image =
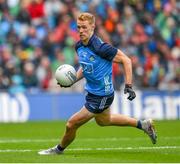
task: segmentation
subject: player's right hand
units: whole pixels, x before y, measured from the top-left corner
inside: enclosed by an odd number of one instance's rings
[[[73,85],[65,86],[64,86],[57,82],[58,85],[63,88],[67,88],[72,86]]]

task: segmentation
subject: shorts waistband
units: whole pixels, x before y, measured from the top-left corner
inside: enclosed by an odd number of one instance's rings
[[[87,92],[89,96],[104,97],[107,97],[105,96],[109,97],[114,95],[114,92],[110,93],[112,94],[106,95],[101,95],[103,96],[93,94],[89,92]]]

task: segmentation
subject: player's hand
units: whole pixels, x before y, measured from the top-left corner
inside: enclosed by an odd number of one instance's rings
[[[64,86],[57,82],[58,85],[63,88],[67,88],[72,86],[73,85],[65,86]]]
[[[136,96],[136,95],[132,88],[132,86],[128,84],[126,84],[124,90],[124,94],[129,93],[129,95],[127,99],[129,99],[131,102]]]

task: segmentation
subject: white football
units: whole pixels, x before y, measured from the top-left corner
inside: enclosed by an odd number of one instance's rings
[[[68,64],[64,64],[60,66],[56,69],[55,76],[55,77],[58,83],[63,86],[69,86],[73,84],[76,80],[76,71],[73,66],[72,66]]]

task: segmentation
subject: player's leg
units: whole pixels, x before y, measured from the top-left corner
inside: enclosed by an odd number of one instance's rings
[[[94,114],[90,112],[84,107],[80,110],[80,111],[73,115],[68,121],[66,125],[66,130],[61,142],[61,147],[66,148],[74,139],[75,138],[77,129],[82,125],[87,122],[94,117],[95,114]]]
[[[107,109],[101,113],[96,115],[95,118],[96,121],[98,125],[103,126],[113,126],[111,125],[120,126],[128,126],[137,127],[138,122],[137,119],[129,117],[124,115],[118,114],[110,114],[110,112],[109,108]]]
[[[44,155],[59,154],[63,153],[64,149],[75,139],[77,129],[82,125],[84,124],[94,117],[95,114],[89,112],[84,106],[80,111],[74,114],[68,121],[66,125],[66,128],[65,133],[60,144],[52,148],[45,150],[39,152],[40,155]]]
[[[124,115],[118,114],[110,114],[110,110],[108,109],[105,110],[105,111],[101,113],[96,115],[95,118],[96,121],[98,125],[103,126],[113,126],[111,125],[118,126],[127,126],[136,127],[144,131],[151,139],[153,144],[155,144],[157,139],[157,135],[156,134],[154,125],[152,120],[151,119],[145,120],[138,120],[134,118],[129,117]]]

